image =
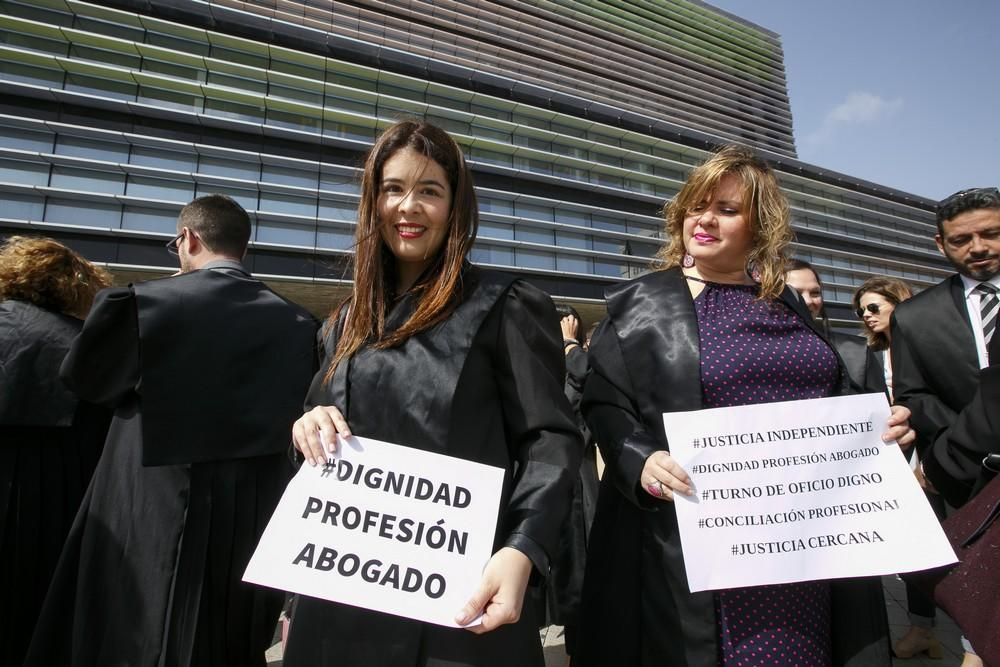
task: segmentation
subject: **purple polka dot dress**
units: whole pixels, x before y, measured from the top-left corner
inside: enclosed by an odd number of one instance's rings
[[[783,303],[757,300],[757,287],[708,283],[695,300],[701,355],[701,376],[704,407],[711,408],[831,396],[839,376],[838,362],[831,348]],[[799,666],[819,667],[831,665],[830,595],[828,582],[808,582],[717,591],[715,599],[720,650],[719,664],[728,667]]]

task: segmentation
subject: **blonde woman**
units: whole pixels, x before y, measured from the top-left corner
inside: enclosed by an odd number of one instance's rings
[[[784,283],[787,246],[791,239],[788,204],[771,169],[748,148],[729,145],[693,171],[685,186],[666,208],[666,229],[671,241],[660,253],[658,270],[606,292],[608,317],[592,338],[590,371],[581,407],[606,462],[588,556],[580,645],[575,665],[698,666],[711,665],[889,665],[885,612],[879,579],[822,581],[696,593],[689,592],[673,503],[674,494],[691,494],[690,479],[670,454],[661,415],[666,412],[830,396],[846,391],[849,382],[837,355],[802,302]],[[905,443],[912,439],[905,409],[895,412],[883,437]]]

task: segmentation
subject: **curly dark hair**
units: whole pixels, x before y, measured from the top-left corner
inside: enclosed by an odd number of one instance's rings
[[[43,308],[83,319],[91,308],[96,292],[111,285],[111,276],[107,271],[92,264],[76,252],[52,239],[40,237],[12,236],[0,247],[0,300],[16,300],[29,302]]]

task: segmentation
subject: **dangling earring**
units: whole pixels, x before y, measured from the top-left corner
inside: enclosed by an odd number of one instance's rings
[[[682,259],[682,268],[691,268],[695,265],[695,260],[693,256],[686,252],[685,252]]]
[[[745,271],[749,278],[755,283],[759,284],[761,281],[761,272],[756,262],[749,258],[746,264]]]

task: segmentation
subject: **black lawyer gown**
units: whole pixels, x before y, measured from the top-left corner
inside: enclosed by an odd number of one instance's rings
[[[0,592],[0,645],[5,659],[18,666],[22,661],[62,547],[101,452],[110,417],[110,411],[79,400],[59,381],[59,367],[83,322],[72,317],[49,311],[27,302],[10,300],[0,303]]]
[[[527,554],[539,572],[546,573],[567,508],[580,456],[579,430],[563,392],[564,363],[555,310],[548,296],[525,283],[468,266],[464,278],[464,300],[447,320],[390,350],[364,349],[339,367],[330,385],[322,385],[322,370],[313,382],[306,405],[337,405],[345,415],[354,434],[493,465],[506,469],[495,547],[512,546]],[[447,628],[302,596],[294,610],[284,667],[471,666],[542,666],[543,660],[535,616],[526,605],[519,622],[480,636],[461,629]],[[391,310],[386,328],[398,327],[412,311],[413,299],[405,297]],[[327,356],[335,347],[333,335],[325,341]]]

